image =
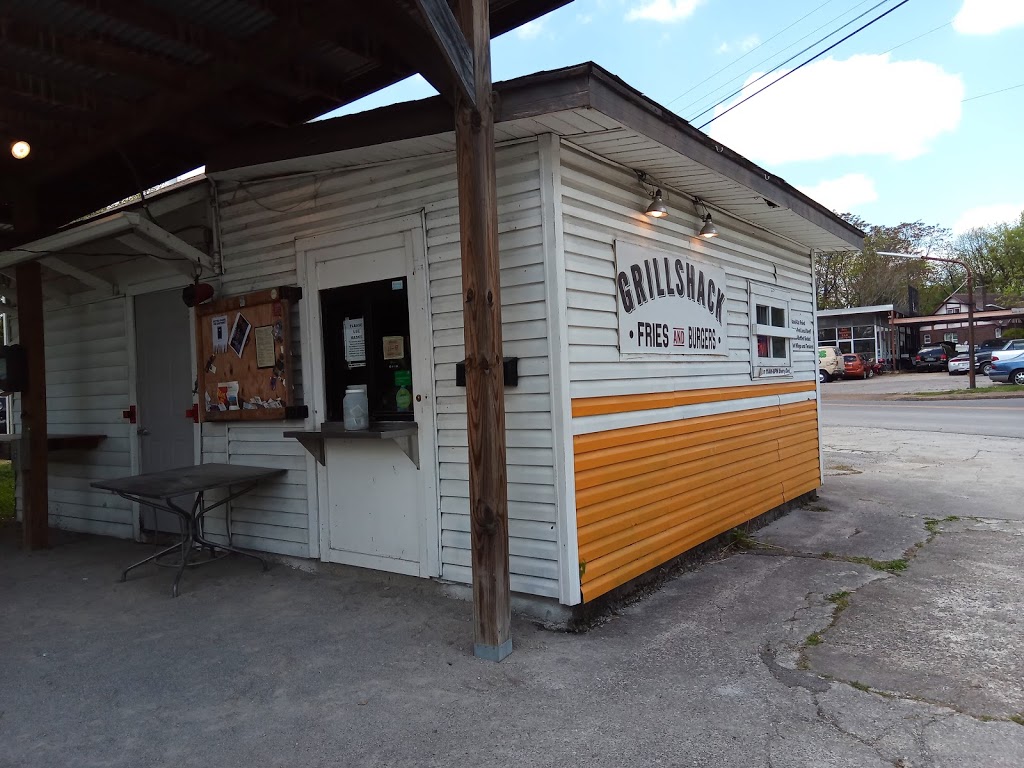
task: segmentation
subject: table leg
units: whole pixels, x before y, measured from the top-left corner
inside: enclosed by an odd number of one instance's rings
[[[264,572],[269,571],[269,563],[263,558],[253,553],[231,546],[230,529],[228,526],[228,545],[211,542],[203,535],[205,514],[211,509],[222,505],[226,506],[229,501],[251,490],[256,486],[252,485],[232,493],[229,487],[229,494],[226,498],[207,508],[201,494],[197,500],[199,505],[195,523],[195,539],[201,544],[254,559],[260,562]],[[226,526],[231,524],[227,522],[230,512],[226,508],[225,513]]]
[[[120,581],[125,582],[129,571],[143,565],[155,560],[182,547],[183,542],[179,542],[164,549],[157,553],[152,555],[125,568],[121,575]]]
[[[181,545],[182,549],[180,563],[172,585],[172,597],[177,597],[179,593],[179,584],[188,565],[193,546],[196,539],[195,532],[196,521],[195,510],[200,505],[201,493],[193,505],[192,515],[187,513],[168,499],[167,503],[179,516],[182,541]]]

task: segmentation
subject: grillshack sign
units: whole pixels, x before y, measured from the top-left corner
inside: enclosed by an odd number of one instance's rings
[[[728,297],[725,271],[706,262],[617,240],[615,244],[619,342],[620,354],[728,356],[728,346],[725,329],[725,304]]]

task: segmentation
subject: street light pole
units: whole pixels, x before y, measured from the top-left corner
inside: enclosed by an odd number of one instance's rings
[[[976,389],[975,357],[974,299],[973,286],[973,274],[968,264],[962,260],[930,256],[878,251],[878,255],[934,261],[959,265],[965,270],[967,277],[968,299],[968,333],[969,355],[969,389]]]

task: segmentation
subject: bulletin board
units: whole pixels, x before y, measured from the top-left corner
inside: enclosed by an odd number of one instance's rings
[[[290,320],[292,304],[301,298],[301,288],[281,287],[218,300],[196,307],[198,410],[202,421],[283,420],[294,412],[292,375],[292,344]]]

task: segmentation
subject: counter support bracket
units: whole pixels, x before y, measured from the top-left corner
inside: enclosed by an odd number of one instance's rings
[[[282,436],[295,439],[314,457],[321,466],[325,466],[325,440],[343,440],[356,441],[392,439],[416,467],[420,469],[418,442],[415,438],[418,433],[418,425],[414,422],[372,422],[367,430],[345,430],[338,425],[326,424],[318,430],[302,431],[285,431]]]

